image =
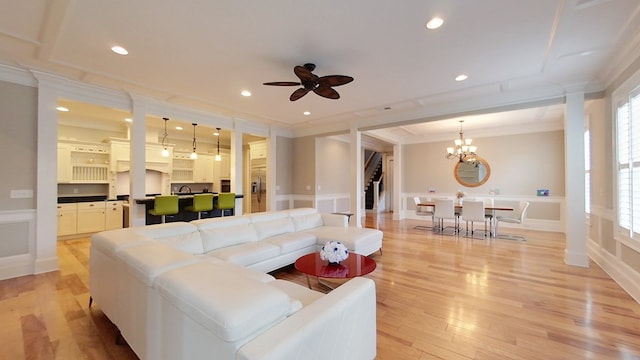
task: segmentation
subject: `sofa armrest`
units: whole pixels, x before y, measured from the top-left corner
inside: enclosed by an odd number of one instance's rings
[[[237,356],[239,360],[318,359],[372,360],[376,355],[376,300],[375,283],[370,279],[360,277],[352,279],[256,337],[240,348]]]
[[[349,225],[349,219],[346,215],[329,213],[322,213],[321,216],[322,216],[323,224],[326,226],[331,226],[348,227]]]

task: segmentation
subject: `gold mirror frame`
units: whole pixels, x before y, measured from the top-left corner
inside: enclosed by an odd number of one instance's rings
[[[470,167],[471,164],[464,162],[457,162],[453,170],[454,176],[457,182],[463,186],[468,187],[477,187],[485,183],[489,178],[491,174],[491,169],[487,161],[481,157],[477,157],[477,161],[483,166],[485,167],[486,171],[485,176],[481,179],[477,181],[473,182],[467,180],[468,178],[460,174],[460,171],[464,171],[464,169],[461,170],[461,166],[469,164]]]

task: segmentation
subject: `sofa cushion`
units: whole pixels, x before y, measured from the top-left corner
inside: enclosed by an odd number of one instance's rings
[[[260,282],[265,283],[270,282],[276,280],[273,276],[259,271],[253,270],[241,265],[226,261],[220,259],[210,255],[199,255],[196,257],[200,260],[209,262],[215,264],[219,268],[219,272],[222,274],[226,273],[230,275],[236,276],[240,276]]]
[[[290,313],[291,301],[286,293],[274,287],[239,276],[231,276],[219,273],[219,268],[208,262],[202,262],[169,271],[159,276],[156,282],[156,286],[161,295],[185,314],[223,340],[233,342],[247,337],[282,320]]]
[[[140,226],[131,228],[135,233],[154,239],[173,236],[184,235],[182,234],[192,233],[198,230],[196,226],[192,224],[184,222],[173,222],[171,223],[157,224],[144,226]]]
[[[138,246],[124,248],[116,253],[117,258],[128,266],[124,267],[130,274],[137,278],[147,286],[151,286],[158,275],[166,271],[179,267],[199,262],[197,258],[186,252],[178,250],[169,245],[155,242],[149,242]]]
[[[383,232],[375,229],[366,228],[344,227],[333,227],[326,226],[308,230],[304,231],[317,236],[317,245],[323,245],[328,241],[334,240],[343,243],[349,251],[367,256],[381,248],[382,244]]]
[[[296,299],[300,303],[302,307],[306,306],[314,302],[326,294],[319,292],[289,281],[279,279],[272,282],[268,283],[268,285],[275,287],[288,294],[291,299]]]
[[[307,214],[301,215],[291,216],[294,225],[295,231],[301,231],[319,227],[324,225],[322,215],[318,213]]]
[[[165,243],[178,249],[192,254],[201,254],[204,252],[203,241],[200,233],[198,230],[188,233],[175,235],[166,237],[159,237],[154,240],[159,241],[157,242]]]
[[[271,244],[278,246],[280,249],[280,254],[284,254],[308,247],[316,245],[316,236],[310,233],[298,232],[290,233],[279,235],[269,238],[265,241]]]
[[[265,242],[251,242],[223,248],[220,248],[207,253],[220,259],[241,265],[246,266],[258,263],[262,261],[276,257],[280,254],[280,250],[278,246]]]
[[[288,214],[290,217],[294,217],[303,215],[314,214],[318,213],[318,210],[314,208],[294,208],[296,209],[292,209],[288,210]]]
[[[96,249],[101,251],[109,256],[114,257],[116,252],[121,249],[154,241],[150,238],[136,234],[132,234],[130,228],[125,228],[123,229],[116,229],[97,233],[91,236],[91,246]]]
[[[259,241],[273,236],[294,232],[294,228],[292,220],[288,216],[283,218],[270,220],[269,221],[253,222]]]
[[[225,227],[208,227],[200,230],[203,246],[203,252],[206,253],[212,250],[225,247],[250,242],[258,241],[257,233],[252,224],[246,224],[241,224]]]
[[[203,219],[191,221],[190,223],[196,226],[199,230],[203,230],[215,228],[219,228],[232,227],[240,225],[246,225],[251,223],[251,216],[231,216],[229,217],[220,217]]]

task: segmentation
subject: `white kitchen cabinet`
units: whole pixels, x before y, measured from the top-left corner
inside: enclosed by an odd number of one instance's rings
[[[105,201],[98,201],[96,202],[88,202],[78,203],[77,218],[77,233],[82,233],[99,232],[105,230]]]
[[[267,148],[265,139],[260,141],[251,142],[249,143],[250,151],[250,158],[253,160],[258,159],[262,159],[267,157]]]
[[[57,235],[59,236],[72,235],[77,233],[77,203],[70,203],[68,204],[57,204]]]
[[[129,143],[127,142],[114,141],[112,140],[110,144],[111,146],[111,171],[115,172],[128,170],[129,166],[130,158]]]
[[[108,201],[105,205],[105,229],[107,230],[123,228],[123,205],[122,201]]]
[[[214,156],[206,154],[198,154],[198,158],[194,162],[193,181],[197,183],[214,183]]]
[[[190,158],[190,153],[174,152],[172,160],[172,182],[177,183],[193,182],[194,176],[195,160]]]
[[[58,143],[57,148],[57,178],[58,183],[67,183],[71,182],[71,148],[69,144]]]
[[[84,142],[60,142],[57,147],[57,161],[58,183],[89,183],[93,184],[102,183],[108,183],[108,174],[110,157],[109,150],[104,144]]]
[[[230,179],[231,175],[230,166],[230,155],[227,153],[221,153],[221,161],[214,161],[215,163],[214,167],[216,178],[218,184],[220,179]]]

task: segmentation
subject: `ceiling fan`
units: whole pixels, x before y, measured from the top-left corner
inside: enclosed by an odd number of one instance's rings
[[[294,66],[294,72],[301,82],[278,81],[280,82],[269,82],[263,83],[263,85],[284,86],[303,86],[291,93],[290,101],[296,101],[311,91],[320,96],[331,99],[339,99],[340,95],[332,87],[346,84],[353,81],[353,77],[342,75],[331,75],[319,77],[311,72],[315,69],[315,65],[311,63],[307,63],[302,66]]]

